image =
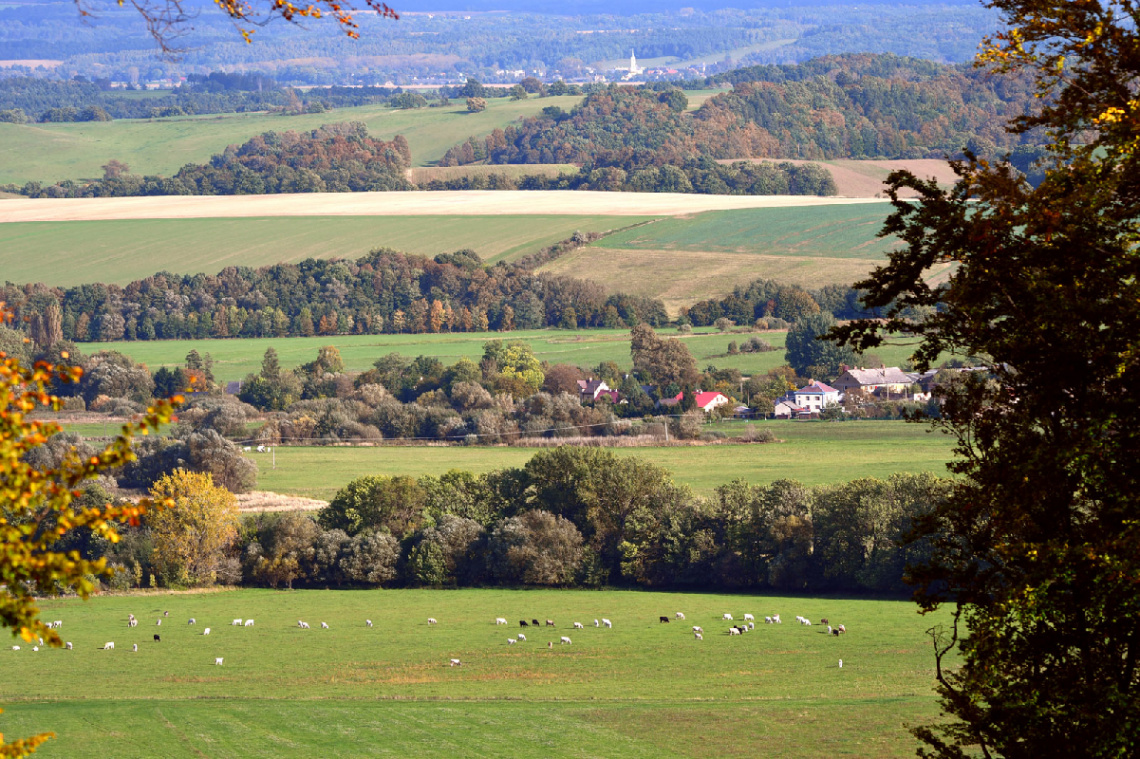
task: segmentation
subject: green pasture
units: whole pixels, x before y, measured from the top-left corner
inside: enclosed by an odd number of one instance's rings
[[[48,124],[0,124],[0,183],[47,182],[102,177],[102,166],[113,158],[129,165],[135,174],[173,175],[186,163],[203,163],[230,144],[240,144],[265,131],[310,130],[333,122],[363,121],[373,136],[388,139],[403,133],[411,146],[414,166],[429,165],[440,159],[449,148],[471,136],[485,135],[522,117],[534,115],[550,104],[569,109],[581,99],[574,95],[513,101],[506,98],[488,98],[486,111],[469,114],[461,100],[448,107],[396,110],[380,105],[338,109],[323,113],[291,116],[263,113],[242,113],[150,120],[127,120]]]
[[[503,216],[394,216],[276,217],[30,222],[0,224],[0,270],[7,282],[41,282],[54,286],[70,286],[95,282],[126,284],[164,270],[179,274],[216,273],[228,266],[260,266],[301,261],[307,258],[357,258],[380,246],[428,256],[471,247],[489,262],[522,256],[569,237],[576,231],[603,232],[636,224],[653,217],[531,215]]]
[[[42,747],[36,756],[194,757],[211,756],[411,756],[431,752],[463,757],[662,756],[699,757],[759,754],[791,756],[913,756],[914,744],[904,725],[937,717],[927,630],[936,620],[920,617],[908,601],[652,592],[470,589],[466,590],[279,591],[249,590],[196,594],[163,593],[43,602],[44,618],[63,620],[62,635],[73,651],[1,647],[0,728],[8,738],[52,729],[60,736]],[[747,611],[761,618],[757,629],[742,636],[727,636],[726,611],[740,620]],[[556,628],[527,629],[527,641],[508,646],[519,618],[555,621]],[[846,625],[849,634],[835,639],[818,622],[822,616]],[[657,617],[683,611],[687,620],[661,624]],[[232,627],[236,617],[256,619],[255,627]],[[778,612],[782,625],[764,625],[763,616]],[[613,621],[612,630],[592,626],[602,616]],[[817,621],[811,628],[795,623],[796,614]],[[694,640],[691,625],[704,627],[704,641]],[[138,615],[141,625],[127,629],[127,613]],[[116,642],[114,651],[99,650],[107,640]],[[493,623],[500,615],[511,622],[506,628]],[[297,619],[307,620],[313,629],[298,629]]]
[[[528,343],[540,360],[577,365],[587,369],[612,360],[625,369],[632,366],[629,343],[630,331],[621,329],[562,330],[546,329],[482,333],[349,335],[282,338],[254,338],[86,343],[79,345],[86,354],[105,349],[119,351],[146,365],[153,371],[163,366],[181,365],[191,350],[211,354],[214,360],[214,374],[220,380],[236,380],[259,370],[263,354],[268,347],[276,349],[282,367],[289,368],[314,360],[320,347],[334,344],[339,349],[346,368],[351,371],[365,371],[379,358],[393,352],[410,357],[433,356],[449,365],[464,357],[480,360],[484,344],[491,340],[522,340]],[[728,341],[745,341],[752,333],[720,334],[701,328],[690,335],[677,335],[674,330],[662,330],[661,335],[680,337],[689,348],[702,370],[709,364],[739,368],[746,373],[766,371],[783,363],[783,351],[726,356]],[[785,332],[756,333],[777,348],[783,348]]]
[[[632,367],[628,329],[561,330],[548,329],[480,333],[349,335],[277,338],[240,338],[90,343],[79,344],[85,354],[105,350],[119,351],[155,371],[162,366],[181,366],[190,350],[213,356],[215,377],[222,381],[236,380],[258,370],[266,348],[274,347],[282,367],[291,368],[312,361],[321,347],[334,344],[340,352],[347,371],[366,371],[377,359],[393,352],[412,358],[422,355],[435,357],[445,364],[452,364],[464,357],[478,361],[488,340],[524,340],[540,360],[552,363],[567,363],[589,369],[609,360],[626,370]],[[679,334],[669,328],[659,331],[663,336],[681,338],[692,353],[700,371],[709,366],[738,369],[747,376],[785,365],[785,332],[719,333],[710,328],[697,328],[690,334]],[[875,349],[874,354],[888,366],[901,366],[915,349],[911,341],[900,339]],[[777,349],[769,352],[727,355],[728,342],[742,343],[755,333]]]
[[[711,495],[718,486],[740,478],[752,484],[766,484],[779,479],[794,479],[810,486],[845,482],[864,477],[888,478],[892,473],[930,471],[944,476],[953,445],[950,438],[923,425],[894,421],[757,421],[755,426],[772,430],[780,442],[622,448],[611,449],[619,455],[637,457],[669,469],[677,481],[690,485],[698,494]],[[524,465],[540,449],[523,447],[447,446],[305,447],[277,446],[274,453],[248,453],[259,466],[257,489],[284,494],[328,500],[350,480],[367,475],[439,475],[454,468],[478,473]]]

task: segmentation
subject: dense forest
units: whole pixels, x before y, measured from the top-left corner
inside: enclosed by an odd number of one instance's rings
[[[379,250],[356,260],[307,260],[298,264],[280,264],[258,269],[229,267],[215,276],[160,273],[124,287],[96,283],[68,288],[9,284],[0,289],[0,297],[34,333],[50,306],[57,309],[38,341],[49,345],[61,338],[75,341],[173,339],[237,336],[256,337],[325,334],[460,332],[538,328],[548,326],[585,327],[630,325],[645,322],[656,325],[666,323],[665,309],[659,301],[622,294],[607,295],[599,284],[560,276],[538,275],[521,265],[502,263],[487,268],[470,250],[425,259],[388,250]]]
[[[710,98],[696,111],[688,114],[683,91],[612,86],[603,92],[594,93],[569,112],[553,107],[479,140],[469,140],[448,150],[442,164],[575,163],[633,171],[649,166],[682,165],[701,157],[714,159],[769,158],[824,159],[847,158],[917,158],[959,155],[967,147],[984,156],[1034,143],[1035,135],[1009,135],[1002,126],[1011,118],[1032,108],[1033,94],[1025,79],[992,76],[968,66],[950,66],[887,55],[846,55],[819,59],[795,66],[764,66],[737,70],[709,83],[732,83],[733,91]]]

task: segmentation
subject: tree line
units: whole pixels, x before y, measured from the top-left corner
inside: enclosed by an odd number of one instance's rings
[[[213,490],[206,476],[176,471],[154,483],[153,494],[178,499],[176,507],[148,515],[140,527],[127,530],[113,545],[81,530],[68,534],[66,548],[91,558],[105,558],[122,572],[113,582],[123,586],[156,584],[171,587],[225,583],[274,587],[455,586],[482,585],[584,587],[608,585],[677,588],[903,593],[905,565],[926,555],[926,544],[902,542],[910,527],[946,497],[951,483],[928,473],[895,475],[811,488],[789,479],[758,486],[739,480],[721,486],[709,497],[697,496],[660,466],[602,449],[565,447],[538,452],[525,465],[477,475],[456,469],[439,476],[364,476],[351,481],[322,509],[312,515],[301,512],[250,515],[239,521],[235,508],[225,509],[226,492]],[[110,498],[97,484],[83,498]],[[199,525],[190,542],[181,524]]]

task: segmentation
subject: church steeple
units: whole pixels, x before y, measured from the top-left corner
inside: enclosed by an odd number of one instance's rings
[[[630,74],[636,74],[640,73],[640,69],[637,66],[635,55],[633,49],[631,49],[631,52],[629,70]]]

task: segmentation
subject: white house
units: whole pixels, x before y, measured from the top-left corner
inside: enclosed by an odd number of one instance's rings
[[[838,404],[840,391],[822,382],[814,381],[805,387],[794,391],[794,403],[801,408],[810,412],[821,412],[825,407]]]

